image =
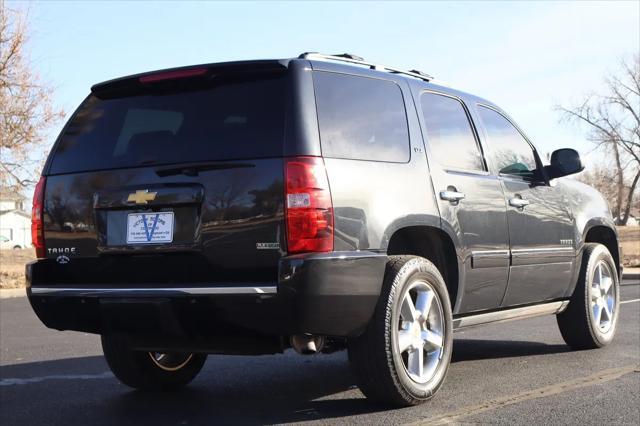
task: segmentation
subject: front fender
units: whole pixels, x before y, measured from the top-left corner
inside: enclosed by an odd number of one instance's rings
[[[588,185],[572,179],[561,179],[556,183],[565,194],[574,217],[575,229],[575,241],[577,250],[581,251],[584,244],[588,231],[594,227],[601,226],[611,229],[615,233],[617,239],[617,233],[611,212],[607,202],[599,191]]]
[[[611,241],[607,238],[610,243],[606,244],[617,263],[620,264],[621,256],[618,245],[618,233],[609,207],[607,202],[600,192],[590,186],[572,179],[563,179],[557,183],[565,193],[571,209],[574,219],[575,229],[574,228],[576,255],[576,272],[574,275],[577,283],[578,273],[581,266],[582,255],[585,243],[588,242],[588,233],[596,228],[600,228],[608,233],[607,235],[612,235],[615,241]],[[617,272],[621,274],[621,266]]]

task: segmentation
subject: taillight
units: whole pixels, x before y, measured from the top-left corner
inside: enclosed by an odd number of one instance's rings
[[[33,198],[31,229],[32,243],[35,248],[37,258],[45,258],[45,246],[43,224],[43,212],[44,194],[46,178],[42,176],[36,185]]]
[[[333,208],[326,171],[322,159],[318,157],[297,157],[287,159],[285,168],[286,192],[285,208],[286,216],[287,241],[288,253],[317,252],[327,252],[333,250],[334,237]]]

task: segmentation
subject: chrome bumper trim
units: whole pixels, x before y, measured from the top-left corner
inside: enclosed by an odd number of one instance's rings
[[[553,302],[523,307],[518,307],[492,312],[466,316],[459,318],[454,318],[453,323],[455,330],[462,328],[484,324],[495,323],[552,314],[557,314],[564,311],[570,301],[558,301]]]
[[[118,296],[122,297],[135,296],[159,296],[182,295],[244,295],[251,294],[256,295],[277,294],[277,286],[218,286],[214,287],[191,287],[169,288],[75,288],[49,287],[30,287],[31,294],[41,296],[60,296],[93,297],[104,296],[111,297]]]

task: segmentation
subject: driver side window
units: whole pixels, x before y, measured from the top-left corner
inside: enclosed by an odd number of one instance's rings
[[[489,108],[483,106],[479,106],[478,111],[487,133],[490,150],[489,156],[501,175],[507,175],[529,180],[535,180],[537,173],[537,165],[534,153],[531,147],[517,129],[503,116],[497,112]]]

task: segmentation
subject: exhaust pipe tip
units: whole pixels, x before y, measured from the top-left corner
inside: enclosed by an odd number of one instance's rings
[[[290,341],[291,346],[298,354],[305,355],[310,355],[315,354],[319,352],[324,348],[325,344],[325,336],[317,336],[306,334],[296,335],[291,336]]]

